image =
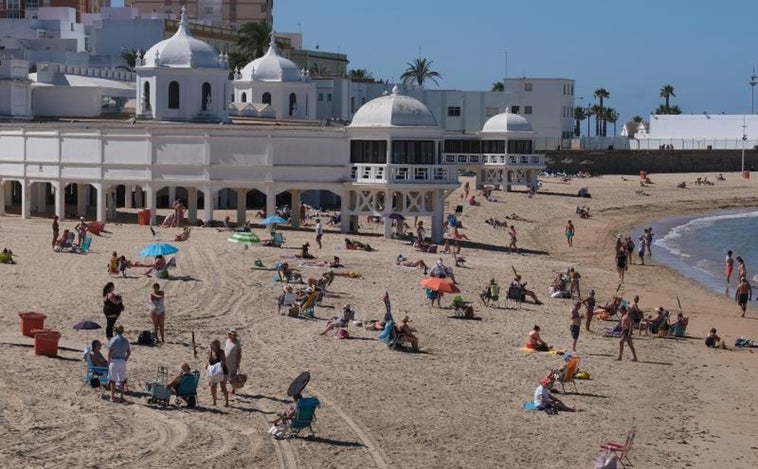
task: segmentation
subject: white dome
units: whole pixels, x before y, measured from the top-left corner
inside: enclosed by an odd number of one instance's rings
[[[486,121],[481,131],[483,133],[494,133],[517,132],[534,132],[533,128],[527,119],[520,115],[511,113],[506,108],[506,112],[495,115]]]
[[[263,56],[248,63],[240,72],[241,76],[241,80],[250,81],[277,82],[290,82],[303,80],[300,70],[297,65],[292,61],[279,55],[273,37],[268,50]]]
[[[210,45],[193,37],[186,21],[184,7],[182,7],[181,21],[179,27],[173,36],[154,45],[144,54],[144,66],[149,67],[161,66],[166,67],[189,68],[220,68],[219,53]]]
[[[390,94],[373,99],[360,107],[354,116],[350,127],[437,127],[436,120],[425,104],[411,97],[400,94],[396,85]]]

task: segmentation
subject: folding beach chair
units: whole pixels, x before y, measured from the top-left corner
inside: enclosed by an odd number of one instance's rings
[[[200,377],[199,371],[195,370],[189,375],[183,375],[179,385],[175,393],[175,404],[176,406],[180,405],[180,401],[185,401],[187,408],[194,408],[197,403],[197,389]]]
[[[301,398],[297,403],[296,414],[292,420],[283,424],[281,429],[275,435],[276,438],[290,438],[299,435],[300,431],[306,428],[310,430],[311,436],[315,434],[312,427],[315,418],[315,410],[320,407],[320,403],[318,399],[314,397],[308,398]]]
[[[566,393],[565,392],[565,384],[570,382],[574,386],[574,390],[578,393],[578,390],[576,386],[575,376],[577,372],[580,359],[578,356],[572,356],[567,362],[563,372],[559,377],[558,375],[557,381],[561,384],[562,392]]]
[[[625,460],[632,467],[631,461],[627,458],[633,446],[636,430],[635,426],[632,426],[627,435],[626,441],[622,444],[617,442],[607,442],[600,445],[600,449],[606,450],[606,452],[615,454],[623,467],[626,467]]]
[[[99,387],[102,395],[107,390],[109,369],[106,365],[106,367],[93,366],[90,354],[91,349],[88,345],[84,350],[83,359],[87,368],[86,375],[83,381],[82,387],[89,386],[95,388]]]
[[[271,245],[276,247],[280,247],[284,244],[285,240],[284,236],[279,232],[274,232],[272,235],[271,241]]]
[[[524,288],[512,285],[510,285],[507,294],[507,301],[514,301],[517,305],[519,310],[521,307],[521,303],[523,303],[525,298]]]

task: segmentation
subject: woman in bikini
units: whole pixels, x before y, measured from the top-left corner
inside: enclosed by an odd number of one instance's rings
[[[165,344],[165,302],[164,304],[165,295],[158,283],[153,283],[152,290],[149,295],[150,307],[150,314],[154,329],[154,333],[156,338],[160,335],[160,342]]]

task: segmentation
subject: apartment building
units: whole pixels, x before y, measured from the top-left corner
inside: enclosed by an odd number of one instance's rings
[[[235,28],[247,23],[266,21],[273,25],[273,0],[147,0],[134,0],[128,1],[128,5],[137,8],[143,17],[153,13],[172,13],[178,17],[182,6],[186,5],[188,20],[192,23],[196,23],[213,26]]]

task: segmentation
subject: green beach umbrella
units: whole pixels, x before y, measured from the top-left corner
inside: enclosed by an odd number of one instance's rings
[[[245,256],[246,252],[252,244],[260,243],[260,238],[251,232],[234,232],[228,239],[229,243],[230,242],[236,243],[244,245],[243,258],[243,266],[245,262]]]

